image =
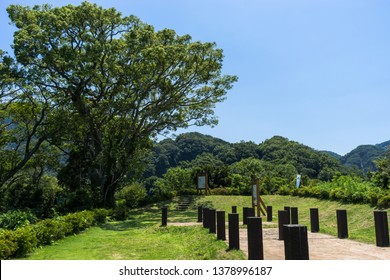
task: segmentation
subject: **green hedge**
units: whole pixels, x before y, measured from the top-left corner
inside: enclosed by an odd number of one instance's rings
[[[313,197],[321,199],[328,199],[337,201],[341,201],[345,203],[358,203],[369,204],[375,207],[382,208],[390,208],[390,195],[389,191],[378,187],[370,182],[366,182],[359,178],[348,176],[339,176],[334,178],[331,182],[323,182],[316,185],[303,187],[291,190],[290,194],[305,197]]]
[[[15,230],[4,230],[0,231],[0,259],[21,258],[32,252],[39,246],[51,244],[55,241],[72,234],[76,234],[99,222],[105,221],[109,212],[108,210],[98,209],[94,211],[82,211],[51,219],[47,219],[40,221],[33,225],[29,225]]]

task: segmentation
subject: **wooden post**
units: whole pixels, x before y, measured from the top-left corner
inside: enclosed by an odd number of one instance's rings
[[[385,211],[374,211],[375,230],[376,234],[376,246],[381,247],[388,247],[389,245],[389,230],[388,225],[387,212]]]
[[[285,258],[287,260],[309,260],[309,250],[308,245],[307,230],[306,226],[295,224],[290,225],[283,225],[284,236]]]
[[[278,220],[279,236],[279,240],[283,240],[284,238],[283,227],[284,225],[288,224],[288,211],[284,210],[279,210],[278,213]]]
[[[166,207],[162,207],[162,221],[161,226],[167,226],[167,216],[168,208]]]
[[[197,222],[202,222],[203,220],[203,215],[202,217],[203,212],[202,214],[203,210],[203,207],[202,206],[198,206],[198,218]]]
[[[247,229],[248,239],[248,260],[263,260],[264,258],[263,247],[263,241],[262,222],[262,218],[258,217],[248,217],[248,221],[247,219],[248,225]]]
[[[271,222],[273,220],[272,213],[272,206],[267,206],[267,222]]]
[[[226,236],[225,219],[225,211],[217,211],[217,239],[220,240],[226,240]]]
[[[287,224],[291,224],[291,208],[289,206],[285,206],[284,209],[284,210],[288,212],[288,219],[287,222],[288,220]]]
[[[228,214],[229,237],[229,249],[235,249],[239,250],[240,249],[239,226],[239,214],[237,213],[230,213],[232,214]]]
[[[243,224],[246,225],[247,225],[247,219],[248,217],[252,217],[255,216],[254,208],[248,207],[243,207]]]
[[[315,233],[320,231],[319,222],[319,212],[318,208],[310,208],[310,218],[311,228],[311,232]]]
[[[203,214],[203,228],[208,228],[208,208],[204,207],[202,210]]]
[[[291,214],[291,224],[298,224],[298,208],[296,207],[292,207],[290,208]]]
[[[216,233],[216,210],[214,209],[209,209],[208,212],[209,217],[208,220],[209,229],[209,233]]]
[[[347,211],[345,210],[336,210],[337,219],[338,237],[339,238],[341,239],[348,238],[348,230],[347,215]]]

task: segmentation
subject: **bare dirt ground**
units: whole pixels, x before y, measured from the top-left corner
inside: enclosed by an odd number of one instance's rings
[[[390,247],[378,247],[374,245],[368,244],[346,239],[340,239],[336,237],[324,234],[308,232],[309,254],[309,258],[312,260],[390,260]],[[263,237],[264,259],[267,260],[284,260],[284,240],[278,240],[278,228],[263,228]],[[247,233],[247,228],[240,228],[240,248],[247,256],[248,252]],[[199,225],[199,223],[171,223],[168,225],[184,226],[195,225]],[[226,241],[228,244],[228,230],[226,230],[227,239]]]

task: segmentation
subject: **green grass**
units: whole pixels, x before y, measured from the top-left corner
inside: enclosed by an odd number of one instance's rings
[[[78,235],[71,236],[63,239],[50,246],[45,246],[37,250],[26,258],[32,260],[151,260],[204,260],[227,259],[245,259],[244,253],[236,250],[228,251],[226,242],[217,240],[215,235],[211,234],[200,225],[183,227],[170,226],[161,228],[161,204],[131,211],[130,219],[124,222],[112,222],[96,227],[92,227]],[[190,211],[170,211],[171,217],[169,221],[185,222],[194,221],[198,215]],[[176,202],[170,202],[172,208]]]
[[[216,241],[215,237],[209,234],[201,226],[185,227],[168,227],[150,226],[142,228],[124,228],[123,223],[111,223],[104,227],[94,227],[76,236],[71,236],[60,241],[54,245],[45,247],[36,251],[27,258],[37,260],[59,259],[64,260],[124,260],[171,260],[224,259],[243,259],[243,254],[239,251],[235,251],[227,252],[225,243],[221,241]]]
[[[111,222],[97,227],[93,227],[78,235],[68,237],[50,246],[46,246],[35,251],[26,259],[43,260],[57,259],[62,260],[113,260],[117,259],[136,260],[200,260],[223,259],[246,259],[241,251],[228,251],[226,243],[222,241],[217,241],[215,235],[209,234],[207,229],[203,229],[201,225],[182,227],[168,225],[168,227],[160,227],[161,219],[161,206],[169,206],[168,223],[197,222],[197,206],[201,205],[225,211],[227,216],[231,211],[231,206],[236,205],[242,222],[242,207],[251,207],[251,196],[196,196],[188,210],[184,211],[175,211],[176,205],[180,202],[178,198],[168,202],[151,205],[131,211],[129,220],[122,222]],[[309,208],[319,208],[320,232],[337,236],[336,215],[336,209],[346,209],[348,216],[349,238],[368,243],[375,244],[375,237],[373,213],[375,209],[367,205],[342,204],[338,202],[314,199],[285,196],[263,196],[264,203],[273,206],[273,224],[263,227],[277,227],[277,211],[282,210],[284,206],[299,207],[299,223],[307,226],[310,231]]]
[[[320,232],[332,235],[337,236],[337,232],[336,209],[346,209],[348,222],[349,238],[359,241],[367,243],[375,244],[375,237],[374,218],[373,211],[376,209],[364,204],[343,204],[339,202],[325,200],[321,200],[313,198],[304,198],[288,196],[261,196],[265,204],[273,206],[273,221],[277,223],[277,210],[283,210],[284,206],[298,207],[299,224],[306,225],[310,231],[310,208],[319,208]],[[231,213],[231,205],[237,205],[241,220],[242,212],[242,207],[251,207],[251,196],[246,196],[237,197],[231,196],[204,196],[196,202],[202,204]]]

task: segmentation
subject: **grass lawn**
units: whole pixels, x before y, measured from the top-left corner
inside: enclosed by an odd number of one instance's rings
[[[306,225],[310,231],[310,208],[318,208],[319,212],[320,232],[337,236],[337,230],[336,209],[346,209],[348,222],[349,238],[359,241],[367,243],[375,244],[375,239],[374,216],[373,211],[377,209],[364,204],[343,204],[339,202],[325,200],[321,200],[313,198],[304,198],[288,196],[261,196],[265,204],[273,206],[273,221],[277,222],[277,210],[283,210],[284,206],[298,207],[299,224]],[[202,204],[231,213],[231,205],[237,205],[240,216],[240,220],[242,220],[242,207],[251,207],[251,196],[246,196],[237,197],[231,196],[203,196],[195,203],[202,205]]]
[[[216,236],[208,233],[208,229],[203,229],[201,225],[182,227],[173,226],[168,224],[168,227],[160,227],[161,219],[161,205],[169,206],[168,223],[183,222],[197,222],[197,206],[201,205],[225,211],[226,215],[231,212],[231,206],[236,205],[242,222],[242,207],[251,207],[251,196],[195,196],[189,209],[185,211],[175,211],[179,198],[167,202],[152,205],[131,211],[129,220],[122,222],[110,222],[101,226],[93,227],[78,235],[68,237],[53,244],[36,250],[26,259],[43,260],[57,259],[62,260],[112,260],[116,259],[137,260],[201,260],[224,259],[246,259],[241,251],[227,251],[228,247],[225,242],[216,240]],[[270,226],[277,227],[277,211],[282,210],[285,206],[298,207],[299,213],[299,223],[306,225],[310,231],[309,208],[319,208],[320,232],[337,236],[336,216],[336,209],[346,209],[348,217],[349,238],[368,243],[375,244],[375,237],[373,213],[375,209],[367,205],[342,204],[337,202],[314,199],[285,196],[263,196],[264,204],[273,206],[273,220],[275,224]]]

